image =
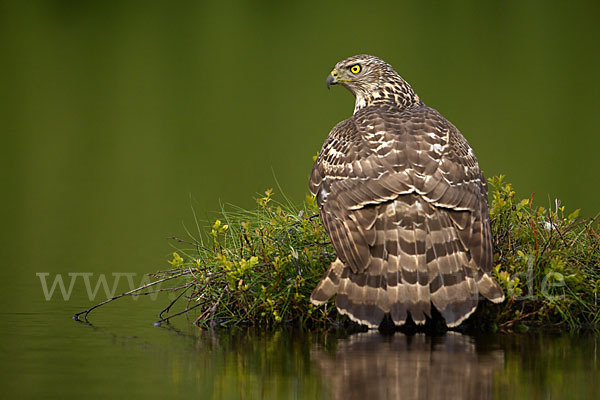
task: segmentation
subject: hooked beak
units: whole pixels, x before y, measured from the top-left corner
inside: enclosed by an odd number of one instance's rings
[[[331,71],[331,72],[328,76],[326,82],[327,87],[329,90],[330,86],[330,85],[334,85],[338,83],[338,82],[337,78],[338,74],[336,69],[335,69]]]

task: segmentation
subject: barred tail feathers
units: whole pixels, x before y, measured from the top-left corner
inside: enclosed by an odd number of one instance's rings
[[[336,304],[338,311],[356,322],[374,328],[378,326],[388,312],[396,325],[404,325],[409,314],[415,323],[423,324],[430,315],[431,303],[440,312],[449,327],[457,326],[472,314],[477,306],[479,293],[493,302],[500,302],[505,298],[502,290],[489,274],[476,264],[465,244],[461,229],[456,224],[452,215],[444,210],[435,208],[416,196],[405,196],[402,202],[394,201],[376,206],[378,215],[372,226],[376,236],[369,248],[370,256],[366,267],[361,271],[354,271],[337,258],[311,295],[311,302],[316,305],[322,304],[336,294]]]

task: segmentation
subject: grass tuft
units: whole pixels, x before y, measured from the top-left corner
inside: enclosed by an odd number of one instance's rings
[[[171,269],[187,272],[184,277],[187,302],[186,308],[199,310],[194,322],[201,327],[268,326],[287,324],[307,328],[326,328],[346,322],[346,318],[338,315],[332,302],[316,309],[309,301],[310,294],[336,255],[321,224],[314,198],[308,196],[300,209],[275,202],[270,188],[258,199],[254,211],[232,207],[221,211],[220,216],[205,227],[206,234],[188,241],[178,239],[178,243],[189,243],[189,248],[178,248],[170,261]],[[548,326],[570,329],[600,325],[600,315],[597,304],[600,285],[600,225],[596,219],[578,218],[579,209],[568,213],[558,200],[548,208],[533,205],[533,196],[518,200],[511,185],[500,176],[490,179],[490,211],[496,263],[493,273],[505,292],[507,300],[498,306],[483,300],[469,323],[484,329],[527,329],[531,326]]]
[[[482,306],[489,311],[477,315],[501,328],[517,325],[525,326],[540,325],[571,329],[583,327],[597,327],[600,323],[600,314],[598,306],[598,290],[600,286],[600,225],[596,219],[579,218],[579,209],[568,212],[558,199],[548,207],[534,205],[533,193],[529,198],[517,199],[511,183],[505,183],[504,176],[490,178],[491,193],[490,212],[496,264],[493,273],[504,289],[507,299],[500,307]]]
[[[218,219],[210,222],[203,237],[194,237],[188,249],[177,249],[169,263],[174,267],[190,271],[186,278],[194,285],[187,302],[204,304],[194,323],[202,327],[263,325],[272,326],[283,323],[306,327],[326,327],[341,320],[332,306],[316,308],[309,301],[310,294],[322,276],[325,269],[335,258],[335,253],[321,225],[314,199],[308,196],[301,209],[273,201],[273,191],[269,188],[264,196],[257,199],[256,210],[246,210],[232,206],[227,210],[222,210]]]

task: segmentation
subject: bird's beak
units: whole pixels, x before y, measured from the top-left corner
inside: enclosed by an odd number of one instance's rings
[[[338,75],[338,73],[336,69],[335,69],[331,71],[331,72],[328,76],[326,82],[327,87],[329,90],[330,86],[330,85],[334,85],[338,83],[337,77]]]

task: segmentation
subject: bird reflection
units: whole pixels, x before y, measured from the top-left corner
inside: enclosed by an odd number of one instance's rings
[[[368,332],[353,335],[337,342],[334,352],[319,346],[311,351],[311,358],[321,372],[324,382],[331,390],[333,399],[429,399],[492,399],[493,373],[504,365],[504,354],[502,350],[477,352],[474,338],[456,333],[448,333],[443,336],[434,337],[421,334],[410,336],[399,334],[391,336],[383,336],[377,332]]]

